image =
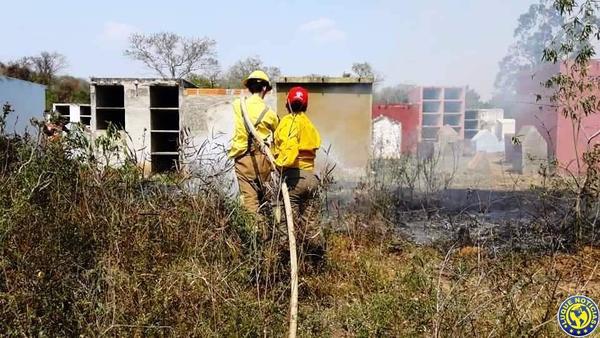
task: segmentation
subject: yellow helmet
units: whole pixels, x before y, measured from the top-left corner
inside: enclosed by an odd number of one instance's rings
[[[268,75],[263,71],[259,70],[255,70],[243,81],[243,85],[246,87],[249,80],[258,80],[265,81],[267,84],[268,91],[272,89]]]

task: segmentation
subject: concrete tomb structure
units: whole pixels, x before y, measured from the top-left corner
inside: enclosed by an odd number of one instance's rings
[[[548,148],[545,140],[536,127],[531,125],[522,127],[517,136],[519,141],[515,149],[515,153],[513,157],[513,169],[518,172],[525,174],[533,174],[537,173],[542,165],[548,165]]]
[[[181,164],[180,140],[181,132],[188,118],[181,110],[183,98],[183,88],[194,86],[189,82],[178,80],[121,78],[91,78],[91,127],[93,138],[102,135],[110,125],[127,132],[130,146],[144,170],[156,173],[172,170]]]
[[[371,155],[372,133],[372,100],[373,78],[335,77],[290,77],[282,76],[276,81],[277,111],[280,116],[287,114],[286,106],[287,94],[292,87],[299,86],[305,87],[309,93],[309,105],[307,113],[311,120],[319,131],[322,139],[322,146],[317,156],[317,172],[327,164],[334,164],[336,177],[353,180],[364,175]],[[324,153],[329,149],[329,154]]]
[[[91,78],[90,129],[94,138],[105,133],[109,125],[126,132],[129,146],[134,152],[141,167],[148,172],[158,173],[172,170],[178,167],[202,170],[214,166],[214,170],[230,168],[226,154],[233,132],[233,114],[231,103],[242,95],[250,95],[246,90],[234,89],[201,89],[184,80],[137,78]],[[311,94],[308,115],[321,133],[323,151],[331,147],[328,159],[324,151],[319,152],[317,165],[322,165],[328,160],[337,164],[338,176],[360,177],[364,174],[369,160],[372,135],[371,111],[372,103],[372,79],[356,78],[298,78],[284,77],[277,83],[276,90],[265,97],[265,102],[278,112],[281,117],[287,113],[285,106],[287,92],[292,86],[301,85],[307,88]],[[71,119],[75,119],[74,111],[64,105],[55,106]],[[88,115],[79,113],[81,122]]]
[[[66,103],[54,103],[52,111],[59,113],[61,117],[69,123],[81,123],[85,126],[90,127],[91,125],[91,104]]]
[[[411,103],[417,105],[418,115],[420,119],[419,127],[420,132],[418,141],[437,141],[437,136],[440,130],[444,126],[449,126],[454,129],[461,139],[464,137],[465,91],[465,87],[417,87],[409,94],[409,99]]]
[[[516,147],[513,141],[513,139],[515,135],[513,134],[506,134],[504,140],[504,151],[505,155],[504,157],[504,161],[508,163],[513,163],[516,149]]]

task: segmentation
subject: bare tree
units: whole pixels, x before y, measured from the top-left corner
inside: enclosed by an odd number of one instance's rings
[[[209,84],[211,88],[216,88],[221,79],[222,71],[221,67],[218,61],[214,59],[214,62],[210,64],[205,67],[203,74],[208,81]]]
[[[407,84],[397,84],[399,85],[385,87],[378,89],[374,93],[373,101],[378,104],[390,104],[405,103],[409,103],[409,95],[415,86]]]
[[[156,72],[164,78],[173,78],[180,79],[185,77],[194,72],[202,70],[215,62],[214,56],[216,55],[215,48],[216,42],[208,38],[186,38],[174,33],[165,32],[161,32],[149,35],[135,33],[130,36],[130,48],[124,51],[125,55],[142,62],[148,67]]]
[[[226,76],[227,80],[227,86],[236,88],[240,87],[242,82],[252,71],[257,70],[262,70],[267,73],[272,80],[274,80],[281,75],[281,70],[277,67],[265,66],[262,60],[257,56],[249,57],[243,60],[240,60],[230,67],[228,71]]]
[[[377,84],[383,81],[384,80],[383,76],[375,71],[370,63],[366,62],[361,62],[363,63],[354,63],[352,66],[352,71],[356,76],[361,77],[368,78],[372,78],[375,84]]]
[[[65,56],[59,53],[55,52],[50,53],[46,51],[42,51],[39,55],[26,58],[29,65],[30,64],[36,74],[38,81],[36,81],[46,85],[50,85],[54,77],[58,72],[64,69],[68,66],[67,60]]]
[[[214,62],[204,67],[204,71],[200,74],[196,73],[191,73],[186,76],[186,80],[192,83],[201,88],[216,88],[219,86],[221,86],[224,80],[221,75],[222,75],[222,71],[219,63],[216,59]]]

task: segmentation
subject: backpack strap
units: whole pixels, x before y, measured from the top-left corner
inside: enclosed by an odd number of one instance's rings
[[[254,138],[250,131],[250,129],[246,121],[247,120],[243,118],[244,110],[243,112],[244,106],[240,100],[240,110],[242,113],[242,121],[244,122],[244,126],[247,133],[247,138],[248,142],[246,151],[249,152],[251,148],[252,144]],[[254,127],[258,126],[263,119],[266,114],[270,109],[269,105],[265,105],[265,107],[259,116],[254,124]],[[247,98],[243,97],[242,99],[243,101]]]
[[[267,105],[265,105],[265,107],[259,116],[257,120],[254,124],[255,128],[260,123],[266,114],[270,109],[271,108]]]

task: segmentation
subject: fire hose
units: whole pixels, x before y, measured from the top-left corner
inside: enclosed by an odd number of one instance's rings
[[[290,306],[289,323],[289,338],[295,338],[297,330],[298,304],[298,265],[296,243],[294,228],[293,217],[288,187],[285,181],[281,182],[281,192],[283,196],[287,227],[290,257],[290,266],[291,270],[290,274],[291,280]],[[261,152],[267,156],[273,170],[276,171],[277,169],[274,156],[266,143],[262,141],[250,119],[247,114],[246,97],[240,97],[242,116],[250,132],[259,145]]]

